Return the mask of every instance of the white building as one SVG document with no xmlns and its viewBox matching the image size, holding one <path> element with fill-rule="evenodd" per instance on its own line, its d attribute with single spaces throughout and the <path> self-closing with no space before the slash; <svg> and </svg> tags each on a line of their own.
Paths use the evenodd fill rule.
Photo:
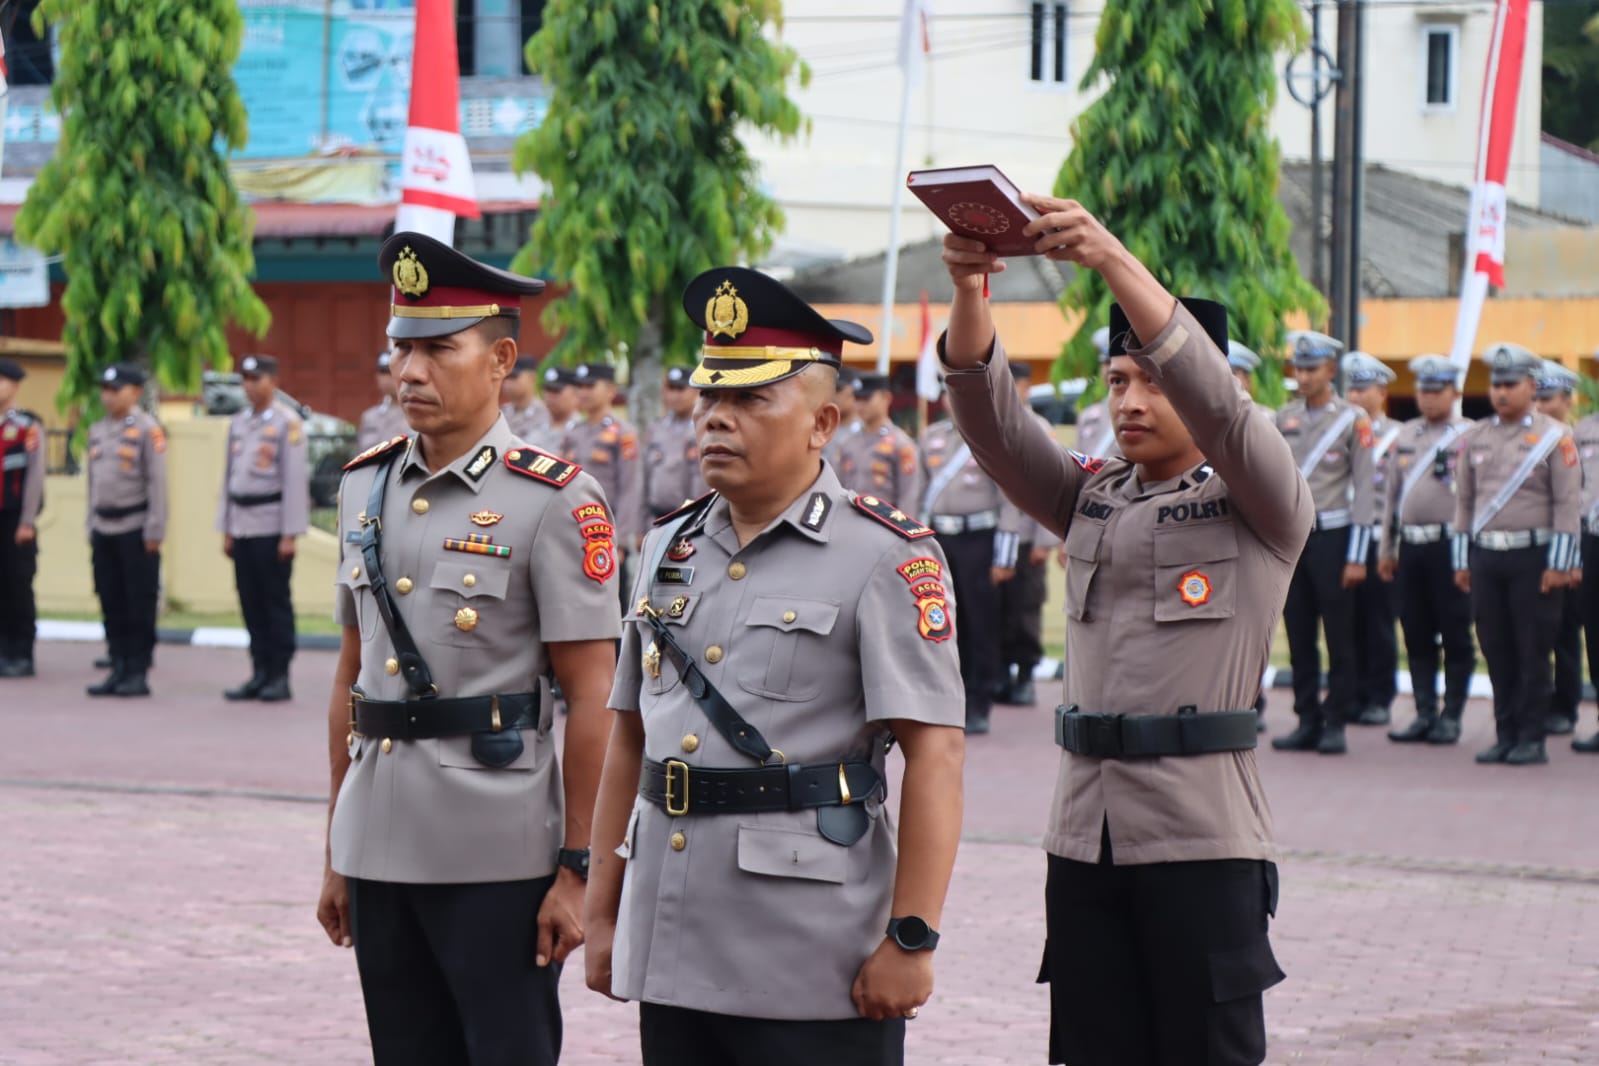
<svg viewBox="0 0 1599 1066">
<path fill-rule="evenodd" d="M 897 57 L 902 0 L 787 0 L 781 36 L 811 68 L 811 83 L 793 94 L 809 122 L 809 133 L 786 145 L 754 140 L 766 184 L 787 214 L 787 231 L 771 259 L 777 264 L 869 254 L 887 246 L 891 195 L 905 175 L 893 173 L 902 82 Z M 1027 0 L 937 0 L 931 25 L 928 73 L 913 98 L 905 168 L 995 163 L 1024 189 L 1048 192 L 1070 147 L 1070 123 L 1103 87 L 1082 93 L 1077 86 L 1092 60 L 1103 0 L 1074 3 Z M 1471 184 L 1475 162 L 1482 86 L 1494 8 L 1492 2 L 1415 1 L 1403 4 L 1370 4 L 1366 11 L 1365 151 L 1367 161 L 1461 187 Z M 1533 4 L 1509 180 L 1510 199 L 1529 205 L 1538 204 L 1542 6 Z M 1309 158 L 1310 113 L 1280 86 L 1273 123 L 1286 160 Z M 907 196 L 900 236 L 905 243 L 936 236 L 942 229 L 914 198 Z M 1324 3 L 1320 14 L 1324 47 L 1335 54 L 1336 4 Z M 1322 102 L 1324 159 L 1332 156 L 1333 97 Z"/>
</svg>

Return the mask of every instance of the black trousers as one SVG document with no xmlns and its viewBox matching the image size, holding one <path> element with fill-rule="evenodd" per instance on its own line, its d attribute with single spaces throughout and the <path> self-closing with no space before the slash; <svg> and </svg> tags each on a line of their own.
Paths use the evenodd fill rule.
<svg viewBox="0 0 1599 1066">
<path fill-rule="evenodd" d="M 554 877 L 533 880 L 477 884 L 406 884 L 350 879 L 351 923 L 375 1066 L 556 1066 L 561 1048 L 562 1025 L 558 994 L 559 966 L 536 967 L 537 912 Z"/>
<path fill-rule="evenodd" d="M 0 659 L 33 660 L 36 625 L 36 607 L 33 584 L 37 569 L 38 546 L 37 539 L 26 545 L 17 545 L 15 539 L 20 523 L 20 508 L 0 512 Z"/>
<path fill-rule="evenodd" d="M 997 587 L 1001 621 L 1000 648 L 1000 681 L 1004 680 L 1014 667 L 1017 681 L 1029 680 L 1043 655 L 1042 638 L 1042 610 L 1046 597 L 1047 563 L 1035 564 L 1031 562 L 1032 542 L 1019 544 L 1015 577 Z"/>
<path fill-rule="evenodd" d="M 948 536 L 940 534 L 937 539 L 947 558 L 956 603 L 955 630 L 967 710 L 987 714 L 992 704 L 992 687 L 1001 674 L 999 592 L 992 580 L 994 532 L 990 530 Z"/>
<path fill-rule="evenodd" d="M 1306 723 L 1323 726 L 1343 726 L 1355 708 L 1356 683 L 1355 632 L 1355 600 L 1353 591 L 1342 588 L 1342 576 L 1348 551 L 1350 534 L 1348 528 L 1311 533 L 1292 576 L 1284 607 L 1284 618 L 1289 642 L 1295 713 Z M 1321 665 L 1317 638 L 1319 621 L 1328 649 L 1328 693 L 1324 702 L 1320 697 Z"/>
<path fill-rule="evenodd" d="M 1540 579 L 1546 567 L 1547 548 L 1536 546 L 1508 551 L 1491 551 L 1473 547 L 1470 560 L 1472 609 L 1478 637 L 1492 683 L 1497 737 L 1502 743 L 1542 740 L 1552 685 L 1551 658 L 1560 622 L 1562 596 L 1540 593 Z"/>
<path fill-rule="evenodd" d="M 1396 696 L 1396 674 L 1398 663 L 1396 631 L 1397 598 L 1395 585 L 1378 578 L 1378 547 L 1375 536 L 1368 552 L 1366 581 L 1354 589 L 1355 659 L 1356 663 L 1355 702 L 1357 709 L 1369 706 L 1389 707 Z"/>
<path fill-rule="evenodd" d="M 1049 1062 L 1085 1066 L 1257 1066 L 1267 1055 L 1262 992 L 1284 979 L 1269 944 L 1268 925 L 1276 906 L 1277 872 L 1273 863 L 1249 860 L 1222 860 L 1125 866 L 1082 863 L 1050 855 L 1046 892 L 1047 941 L 1039 980 L 1050 984 L 1051 1016 Z"/>
<path fill-rule="evenodd" d="M 904 1059 L 905 1019 L 876 1021 L 862 1018 L 819 1021 L 772 1020 L 725 1015 L 641 1002 L 639 1015 L 643 1066 L 873 1066 L 902 1066 Z"/>
<path fill-rule="evenodd" d="M 91 555 L 95 589 L 101 604 L 109 654 L 113 660 L 124 660 L 131 669 L 142 671 L 150 668 L 156 640 L 156 621 L 159 586 L 160 555 L 146 552 L 142 529 L 119 534 L 90 533 Z"/>
<path fill-rule="evenodd" d="M 1577 590 L 1585 639 L 1589 678 L 1599 685 L 1599 536 L 1585 534 L 1582 539 L 1583 576 L 1581 584 Z"/>
<path fill-rule="evenodd" d="M 291 594 L 293 559 L 279 560 L 278 553 L 279 536 L 235 538 L 233 557 L 236 583 L 245 624 L 250 636 L 252 660 L 258 672 L 270 674 L 286 672 L 295 649 L 295 623 Z"/>
<path fill-rule="evenodd" d="M 1582 697 L 1583 672 L 1582 667 L 1583 645 L 1582 594 L 1580 589 L 1564 589 L 1554 594 L 1560 601 L 1560 616 L 1554 648 L 1552 692 L 1549 707 L 1549 714 L 1563 717 L 1574 723 Z"/>
<path fill-rule="evenodd" d="M 1400 544 L 1396 582 L 1409 668 L 1418 713 L 1429 716 L 1437 713 L 1437 678 L 1441 645 L 1444 675 L 1443 714 L 1458 720 L 1462 715 L 1476 661 L 1471 635 L 1471 598 L 1455 585 L 1449 541 L 1443 540 L 1432 544 Z"/>
</svg>

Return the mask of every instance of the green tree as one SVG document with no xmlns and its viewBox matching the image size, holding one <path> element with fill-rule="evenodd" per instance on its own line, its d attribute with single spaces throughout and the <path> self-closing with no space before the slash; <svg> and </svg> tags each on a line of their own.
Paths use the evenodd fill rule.
<svg viewBox="0 0 1599 1066">
<path fill-rule="evenodd" d="M 99 370 L 116 362 L 141 362 L 168 388 L 197 393 L 203 368 L 229 365 L 226 325 L 232 319 L 260 336 L 269 324 L 269 312 L 250 287 L 252 222 L 226 168 L 225 153 L 246 143 L 246 114 L 230 73 L 241 45 L 242 20 L 236 0 L 42 0 L 33 21 L 42 36 L 47 22 L 56 24 L 61 51 L 52 91 L 53 105 L 63 116 L 59 147 L 30 189 L 17 221 L 18 236 L 48 253 L 62 253 L 67 282 L 63 299 L 68 372 L 59 402 L 97 409 Z"/>
<path fill-rule="evenodd" d="M 782 17 L 779 0 L 549 0 L 541 29 L 526 46 L 529 68 L 544 78 L 552 92 L 548 116 L 516 144 L 512 164 L 518 173 L 532 171 L 545 181 L 549 192 L 514 269 L 544 271 L 569 289 L 545 311 L 545 327 L 562 332 L 555 355 L 563 363 L 593 359 L 624 344 L 632 354 L 632 399 L 635 418 L 654 416 L 662 362 L 691 360 L 703 337 L 681 311 L 679 298 L 686 281 L 714 265 L 748 261 L 768 249 L 783 220 L 777 205 L 758 188 L 758 168 L 739 136 L 744 129 L 790 138 L 801 129 L 801 114 L 786 92 L 791 77 L 806 83 L 809 73 L 790 49 L 774 43 L 763 31 Z"/>
<path fill-rule="evenodd" d="M 1599 0 L 1564 5 L 1546 4 L 1544 14 L 1544 45 L 1542 70 L 1543 128 L 1554 136 L 1594 151 L 1599 151 L 1599 107 L 1594 106 L 1599 97 Z"/>
<path fill-rule="evenodd" d="M 1097 215 L 1176 294 L 1217 299 L 1228 307 L 1231 335 L 1267 357 L 1257 375 L 1257 394 L 1268 403 L 1283 395 L 1281 361 L 1270 357 L 1285 344 L 1284 316 L 1303 309 L 1315 319 L 1325 316 L 1325 302 L 1299 272 L 1289 248 L 1290 222 L 1277 200 L 1280 150 L 1269 129 L 1278 76 L 1274 58 L 1303 43 L 1305 26 L 1293 0 L 1107 0 L 1096 37 L 1097 53 L 1082 82 L 1086 91 L 1101 77 L 1109 81 L 1104 93 L 1079 116 L 1073 127 L 1074 145 L 1056 181 L 1056 195 L 1075 199 Z M 1066 345 L 1055 371 L 1060 376 L 1096 376 L 1096 357 L 1089 337 L 1108 317 L 1111 295 L 1098 273 L 1077 270 L 1062 297 L 1063 307 L 1086 314 L 1085 326 Z"/>
</svg>

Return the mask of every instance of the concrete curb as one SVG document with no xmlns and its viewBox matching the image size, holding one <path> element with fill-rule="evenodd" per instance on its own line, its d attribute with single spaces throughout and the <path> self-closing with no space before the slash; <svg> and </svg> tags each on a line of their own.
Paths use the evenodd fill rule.
<svg viewBox="0 0 1599 1066">
<path fill-rule="evenodd" d="M 159 643 L 203 647 L 247 649 L 250 642 L 246 630 L 241 628 L 201 627 L 193 629 L 158 628 L 157 635 Z M 41 619 L 37 624 L 37 640 L 49 641 L 100 643 L 105 640 L 103 623 Z M 339 650 L 340 636 L 330 634 L 297 634 L 295 647 L 299 650 Z"/>
<path fill-rule="evenodd" d="M 1293 684 L 1290 670 L 1272 668 L 1267 670 L 1262 680 L 1262 688 L 1291 689 Z M 1059 660 L 1047 659 L 1039 664 L 1034 676 L 1035 680 L 1063 680 L 1063 665 Z M 1467 692 L 1470 698 L 1492 698 L 1492 687 L 1487 673 L 1475 673 Z M 1396 688 L 1401 695 L 1412 695 L 1411 677 L 1407 671 L 1397 671 L 1396 676 Z M 1585 686 L 1585 699 L 1594 699 L 1594 693 L 1591 686 Z"/>
</svg>

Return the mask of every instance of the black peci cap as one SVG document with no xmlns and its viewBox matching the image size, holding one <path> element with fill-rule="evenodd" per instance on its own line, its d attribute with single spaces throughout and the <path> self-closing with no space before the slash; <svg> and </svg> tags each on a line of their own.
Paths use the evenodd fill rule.
<svg viewBox="0 0 1599 1066">
<path fill-rule="evenodd" d="M 1228 348 L 1227 312 L 1222 304 L 1205 299 L 1181 297 L 1180 302 L 1198 322 L 1215 347 L 1225 358 Z M 1133 333 L 1124 312 L 1119 304 L 1113 303 L 1110 308 L 1108 352 L 1110 356 L 1125 355 L 1130 347 L 1141 347 L 1141 342 Z"/>
<path fill-rule="evenodd" d="M 21 365 L 13 360 L 6 358 L 0 358 L 0 378 L 5 378 L 19 383 L 27 375 Z"/>
<path fill-rule="evenodd" d="M 102 388 L 116 389 L 126 386 L 143 386 L 147 379 L 145 372 L 139 367 L 133 364 L 121 363 L 107 368 L 101 373 L 100 380 Z"/>
</svg>

